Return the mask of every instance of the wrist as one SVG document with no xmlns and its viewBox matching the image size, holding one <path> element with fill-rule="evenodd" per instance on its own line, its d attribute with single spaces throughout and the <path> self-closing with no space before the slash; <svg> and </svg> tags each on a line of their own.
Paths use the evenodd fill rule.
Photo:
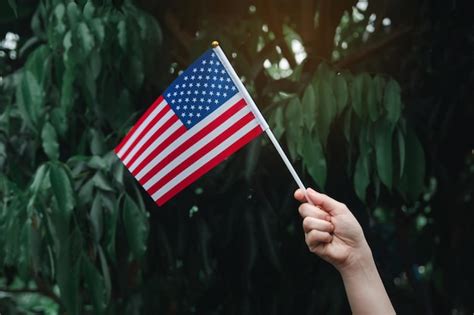
<svg viewBox="0 0 474 315">
<path fill-rule="evenodd" d="M 344 262 L 339 265 L 335 266 L 342 276 L 354 274 L 362 271 L 371 268 L 375 267 L 375 263 L 372 254 L 372 252 L 367 242 L 365 240 L 362 244 L 353 250 L 349 256 Z"/>
</svg>

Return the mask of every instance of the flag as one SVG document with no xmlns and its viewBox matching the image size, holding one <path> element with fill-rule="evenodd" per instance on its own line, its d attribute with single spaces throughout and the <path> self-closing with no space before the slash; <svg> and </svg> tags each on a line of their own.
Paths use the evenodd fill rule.
<svg viewBox="0 0 474 315">
<path fill-rule="evenodd" d="M 236 76 L 228 61 L 222 53 L 214 48 L 207 51 L 182 73 L 148 109 L 128 133 L 114 151 L 128 169 L 154 200 L 160 206 L 226 158 L 263 132 L 267 126 L 257 108 L 249 105 L 248 93 Z"/>
</svg>

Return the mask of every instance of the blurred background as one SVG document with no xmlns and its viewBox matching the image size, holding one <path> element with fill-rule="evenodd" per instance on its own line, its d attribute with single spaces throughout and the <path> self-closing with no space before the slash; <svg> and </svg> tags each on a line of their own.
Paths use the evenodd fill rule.
<svg viewBox="0 0 474 315">
<path fill-rule="evenodd" d="M 159 209 L 111 151 L 134 123 L 181 71 L 218 39 L 305 183 L 346 203 L 363 226 L 382 277 L 396 310 L 401 314 L 473 314 L 474 267 L 474 195 L 474 23 L 468 1 L 446 0 L 292 0 L 189 1 L 101 0 L 1 0 L 0 5 L 0 314 L 350 314 L 341 278 L 335 269 L 307 251 L 293 192 L 297 187 L 268 139 L 262 135 Z"/>
</svg>

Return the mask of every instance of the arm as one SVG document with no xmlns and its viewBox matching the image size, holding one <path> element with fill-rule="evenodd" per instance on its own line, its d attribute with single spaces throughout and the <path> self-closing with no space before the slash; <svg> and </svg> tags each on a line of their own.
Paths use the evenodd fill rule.
<svg viewBox="0 0 474 315">
<path fill-rule="evenodd" d="M 343 279 L 346 292 L 353 314 L 373 315 L 384 314 L 395 314 L 395 311 L 386 292 L 374 262 L 371 250 L 366 240 L 360 225 L 348 208 L 343 204 L 323 194 L 318 193 L 311 189 L 307 189 L 307 196 L 314 205 L 307 203 L 302 203 L 298 209 L 303 219 L 303 226 L 305 237 L 309 250 L 333 265 L 340 273 Z M 306 201 L 304 194 L 300 189 L 295 192 L 296 199 L 302 202 Z"/>
</svg>

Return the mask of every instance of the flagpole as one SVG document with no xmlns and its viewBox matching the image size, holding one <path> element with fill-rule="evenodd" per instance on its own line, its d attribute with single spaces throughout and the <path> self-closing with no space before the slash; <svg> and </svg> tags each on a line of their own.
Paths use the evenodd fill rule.
<svg viewBox="0 0 474 315">
<path fill-rule="evenodd" d="M 252 111 L 255 116 L 259 121 L 267 134 L 270 140 L 276 149 L 298 186 L 303 191 L 306 197 L 306 189 L 303 183 L 299 177 L 291 163 L 275 137 L 264 117 L 263 117 L 255 103 L 233 68 L 223 51 L 220 47 L 217 41 L 212 41 L 212 47 L 215 52 L 224 66 L 228 71 L 232 79 L 250 107 Z M 307 198 L 305 199 L 311 203 L 309 199 Z"/>
</svg>

